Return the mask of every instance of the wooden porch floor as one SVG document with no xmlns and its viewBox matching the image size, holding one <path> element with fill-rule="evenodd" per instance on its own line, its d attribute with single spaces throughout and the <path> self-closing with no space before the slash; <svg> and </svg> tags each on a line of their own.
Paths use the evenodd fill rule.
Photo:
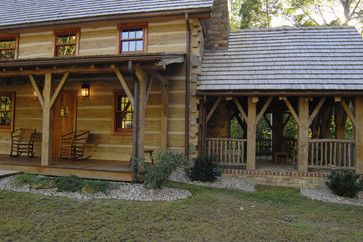
<svg viewBox="0 0 363 242">
<path fill-rule="evenodd" d="M 62 176 L 71 175 L 76 175 L 85 178 L 126 181 L 132 181 L 132 173 L 128 161 L 117 161 L 95 160 L 87 160 L 79 161 L 54 159 L 48 167 L 41 166 L 40 158 L 36 157 L 32 159 L 25 157 L 13 158 L 6 155 L 0 155 L 0 168 L 5 169 L 9 169 L 23 172 L 46 175 Z"/>
</svg>

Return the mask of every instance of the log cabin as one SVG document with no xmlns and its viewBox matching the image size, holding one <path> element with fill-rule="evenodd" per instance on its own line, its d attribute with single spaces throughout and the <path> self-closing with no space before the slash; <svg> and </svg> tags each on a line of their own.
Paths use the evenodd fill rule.
<svg viewBox="0 0 363 242">
<path fill-rule="evenodd" d="M 363 42 L 356 29 L 345 27 L 327 27 L 230 31 L 229 0 L 158 0 L 142 1 L 88 0 L 82 1 L 4 0 L 0 12 L 0 168 L 47 175 L 74 175 L 90 178 L 132 181 L 134 174 L 131 163 L 137 159 L 146 158 L 156 149 L 168 149 L 183 152 L 189 157 L 214 155 L 226 173 L 264 178 L 267 183 L 283 177 L 323 177 L 326 171 L 333 169 L 355 169 L 359 174 L 363 174 L 363 132 L 359 131 L 363 123 Z M 35 129 L 34 157 L 8 157 L 13 145 L 10 132 Z M 271 131 L 268 140 L 257 136 L 257 126 L 264 121 Z M 286 137 L 286 127 L 292 122 L 296 127 L 294 136 Z M 69 144 L 78 139 L 76 147 Z"/>
</svg>

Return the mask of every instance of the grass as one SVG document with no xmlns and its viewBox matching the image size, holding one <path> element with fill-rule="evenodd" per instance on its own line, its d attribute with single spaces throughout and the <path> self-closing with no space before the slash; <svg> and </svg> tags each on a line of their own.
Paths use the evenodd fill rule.
<svg viewBox="0 0 363 242">
<path fill-rule="evenodd" d="M 28 241 L 68 240 L 146 241 L 162 241 L 166 240 L 183 241 L 238 241 L 242 240 L 265 241 L 363 241 L 363 207 L 338 205 L 312 201 L 300 196 L 297 190 L 288 188 L 258 187 L 258 193 L 248 193 L 228 190 L 204 188 L 188 185 L 169 183 L 169 186 L 189 189 L 193 194 L 192 198 L 176 202 L 140 202 L 107 200 L 79 201 L 56 197 L 49 197 L 24 193 L 0 192 L 0 239 Z"/>
</svg>

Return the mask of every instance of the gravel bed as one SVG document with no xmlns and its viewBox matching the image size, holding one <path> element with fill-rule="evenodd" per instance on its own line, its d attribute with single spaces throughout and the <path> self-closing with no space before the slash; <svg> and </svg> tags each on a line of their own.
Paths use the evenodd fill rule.
<svg viewBox="0 0 363 242">
<path fill-rule="evenodd" d="M 25 185 L 21 187 L 14 185 L 13 177 L 9 177 L 0 180 L 0 190 L 9 191 L 21 192 L 25 192 L 44 195 L 66 197 L 77 200 L 105 199 L 129 200 L 136 201 L 173 201 L 190 198 L 192 195 L 190 192 L 186 190 L 171 188 L 163 188 L 160 190 L 149 190 L 144 188 L 142 184 L 135 184 L 119 182 L 112 182 L 110 187 L 111 187 L 107 194 L 103 193 L 82 193 L 60 192 L 55 189 L 46 189 L 38 190 L 32 189 L 29 185 Z"/>
<path fill-rule="evenodd" d="M 358 205 L 363 206 L 363 195 L 361 192 L 358 198 L 347 198 L 338 196 L 332 193 L 330 189 L 326 186 L 318 189 L 302 189 L 300 190 L 301 194 L 313 200 L 317 200 L 327 202 L 340 204 L 353 205 Z"/>
<path fill-rule="evenodd" d="M 195 185 L 207 187 L 218 188 L 234 189 L 244 191 L 251 192 L 255 192 L 256 190 L 254 185 L 243 180 L 238 178 L 226 177 L 222 177 L 224 176 L 219 177 L 215 183 L 206 182 L 192 181 L 187 177 L 185 171 L 182 169 L 178 169 L 180 170 L 175 171 L 169 178 L 171 181 L 183 183 Z"/>
</svg>

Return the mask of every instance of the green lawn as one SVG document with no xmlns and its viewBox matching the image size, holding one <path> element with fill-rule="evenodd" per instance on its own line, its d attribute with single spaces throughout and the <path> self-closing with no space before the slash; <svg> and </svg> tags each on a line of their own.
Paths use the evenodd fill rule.
<svg viewBox="0 0 363 242">
<path fill-rule="evenodd" d="M 219 241 L 253 240 L 318 241 L 363 241 L 363 207 L 353 206 L 335 205 L 312 201 L 300 196 L 297 190 L 285 188 L 259 187 L 258 193 L 249 193 L 216 189 L 201 188 L 187 185 L 170 184 L 168 185 L 190 189 L 194 196 L 187 200 L 175 202 L 155 202 L 151 203 L 141 202 L 103 200 L 87 201 L 74 201 L 64 198 L 55 198 L 21 193 L 5 192 L 0 192 L 0 239 L 5 240 L 38 241 L 59 239 L 64 240 L 75 240 L 142 241 L 146 240 L 161 241 L 167 240 L 188 241 L 192 240 Z"/>
</svg>

